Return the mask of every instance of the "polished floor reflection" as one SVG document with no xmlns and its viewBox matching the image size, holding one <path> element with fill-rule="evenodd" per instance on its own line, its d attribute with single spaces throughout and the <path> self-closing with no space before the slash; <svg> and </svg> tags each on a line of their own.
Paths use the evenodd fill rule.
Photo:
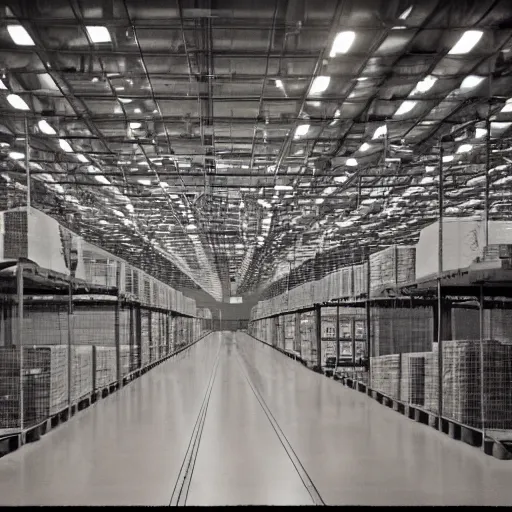
<svg viewBox="0 0 512 512">
<path fill-rule="evenodd" d="M 242 333 L 215 333 L 112 395 L 79 414 L 38 441 L 0 459 L 0 505 L 168 505 L 177 482 L 212 375 L 213 383 L 198 441 L 197 453 L 190 462 L 191 474 L 186 492 L 186 505 L 281 504 L 313 504 L 316 492 L 326 504 L 399 505 L 512 505 L 512 463 L 492 458 L 427 426 L 416 423 L 366 397 L 311 371 Z"/>
</svg>

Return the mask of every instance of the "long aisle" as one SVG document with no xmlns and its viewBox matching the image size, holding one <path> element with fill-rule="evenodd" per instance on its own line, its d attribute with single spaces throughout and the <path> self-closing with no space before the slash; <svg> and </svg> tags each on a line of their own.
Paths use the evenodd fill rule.
<svg viewBox="0 0 512 512">
<path fill-rule="evenodd" d="M 221 341 L 221 334 L 212 334 L 170 360 L 160 365 L 122 389 L 81 412 L 66 423 L 51 431 L 37 442 L 28 445 L 0 459 L 0 505 L 168 505 L 173 487 L 179 472 Z"/>
<path fill-rule="evenodd" d="M 512 505 L 512 461 L 502 461 L 486 455 L 477 449 L 453 440 L 430 427 L 410 420 L 364 395 L 313 372 L 269 347 L 242 333 L 237 333 L 237 343 L 251 379 L 272 411 L 326 504 L 389 505 Z"/>
<path fill-rule="evenodd" d="M 0 459 L 0 505 L 197 505 L 292 504 L 423 505 L 512 505 L 512 462 L 494 459 L 427 426 L 412 421 L 365 396 L 311 371 L 245 334 L 214 334 L 71 419 L 36 442 Z"/>
<path fill-rule="evenodd" d="M 220 362 L 214 383 L 186 504 L 191 505 L 301 505 L 314 504 L 298 473 L 280 441 L 244 374 L 236 344 L 231 335 L 226 335 L 221 349 Z"/>
</svg>

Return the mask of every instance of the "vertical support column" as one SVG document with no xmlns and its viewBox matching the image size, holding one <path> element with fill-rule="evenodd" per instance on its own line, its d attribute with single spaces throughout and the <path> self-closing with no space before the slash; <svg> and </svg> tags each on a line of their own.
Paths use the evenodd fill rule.
<svg viewBox="0 0 512 512">
<path fill-rule="evenodd" d="M 68 407 L 71 408 L 72 398 L 72 358 L 73 336 L 73 278 L 71 274 L 69 278 L 68 289 L 67 333 L 67 345 L 68 351 L 67 355 L 68 375 L 67 383 L 68 391 L 68 395 L 67 399 L 68 403 Z M 71 412 L 69 410 L 69 415 Z"/>
<path fill-rule="evenodd" d="M 171 312 L 167 312 L 165 319 L 166 319 L 166 323 L 165 326 L 166 330 L 165 335 L 166 343 L 166 347 L 165 351 L 166 355 L 169 355 L 171 351 L 170 344 L 170 326 L 171 322 L 172 314 Z"/>
<path fill-rule="evenodd" d="M 154 357 L 153 336 L 153 328 L 152 330 L 153 316 L 152 312 L 149 308 L 148 313 L 148 334 L 149 356 L 149 363 L 153 362 Z"/>
<path fill-rule="evenodd" d="M 135 340 L 137 348 L 138 360 L 137 368 L 140 369 L 142 368 L 142 332 L 141 309 L 141 305 L 137 303 L 135 310 L 135 315 L 136 333 Z"/>
<path fill-rule="evenodd" d="M 302 350 L 301 329 L 301 316 L 299 312 L 295 313 L 295 335 L 296 345 L 295 349 L 299 354 L 300 357 L 302 357 Z"/>
<path fill-rule="evenodd" d="M 116 378 L 119 389 L 122 386 L 123 381 L 122 376 L 121 358 L 120 337 L 120 298 L 119 294 L 120 282 L 120 274 L 119 267 L 116 267 L 116 282 L 117 294 L 115 303 L 114 316 L 114 333 L 116 353 Z"/>
<path fill-rule="evenodd" d="M 336 307 L 336 321 L 335 330 L 336 346 L 335 351 L 336 357 L 335 372 L 339 364 L 340 356 L 340 306 L 339 303 Z"/>
<path fill-rule="evenodd" d="M 129 317 L 128 321 L 129 335 L 129 372 L 133 371 L 134 367 L 134 359 L 135 331 L 135 319 L 133 303 L 130 303 L 129 308 Z"/>
<path fill-rule="evenodd" d="M 283 350 L 286 350 L 286 316 L 282 314 L 281 319 L 280 327 L 281 331 L 281 337 L 283 346 Z"/>
<path fill-rule="evenodd" d="M 371 286 L 370 277 L 371 277 L 370 270 L 370 259 L 369 257 L 370 253 L 368 247 L 366 250 L 367 273 L 366 284 L 366 300 L 365 305 L 366 327 L 366 334 L 367 342 L 366 340 L 367 352 L 368 376 L 368 384 L 370 388 L 372 385 L 372 369 L 371 358 L 372 354 L 371 333 L 371 318 L 370 295 L 370 284 Z"/>
<path fill-rule="evenodd" d="M 356 363 L 355 354 L 356 350 L 355 337 L 355 319 L 353 316 L 351 319 L 351 340 L 352 360 L 352 364 L 354 371 L 355 369 L 355 361 Z"/>
<path fill-rule="evenodd" d="M 480 287 L 479 302 L 480 337 L 479 348 L 480 380 L 480 406 L 481 418 L 482 440 L 482 449 L 485 449 L 485 385 L 484 374 L 485 376 L 484 367 L 484 320 L 485 322 L 484 315 L 485 312 L 484 307 L 485 306 L 484 299 L 484 287 L 481 283 Z"/>
<path fill-rule="evenodd" d="M 439 143 L 439 178 L 438 201 L 438 272 L 437 290 L 438 298 L 438 334 L 437 338 L 438 346 L 438 420 L 438 429 L 442 432 L 443 400 L 443 336 L 444 326 L 442 297 L 441 274 L 443 270 L 443 216 L 444 184 L 443 161 L 443 151 L 442 140 Z"/>
<path fill-rule="evenodd" d="M 316 364 L 319 370 L 321 369 L 322 363 L 321 365 L 322 360 L 321 353 L 321 306 L 316 304 L 315 309 L 315 332 L 316 354 Z"/>
<path fill-rule="evenodd" d="M 20 399 L 19 403 L 20 411 L 20 428 L 19 445 L 21 446 L 24 442 L 25 438 L 23 433 L 24 425 L 24 381 L 23 334 L 24 297 L 23 264 L 19 260 L 16 271 L 17 285 L 17 332 L 16 343 L 19 348 L 20 353 L 19 360 L 20 364 L 19 373 L 19 393 Z"/>
</svg>

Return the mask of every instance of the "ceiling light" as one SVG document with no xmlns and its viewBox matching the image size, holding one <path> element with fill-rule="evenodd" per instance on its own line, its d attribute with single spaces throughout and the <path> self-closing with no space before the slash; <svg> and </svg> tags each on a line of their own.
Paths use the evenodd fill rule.
<svg viewBox="0 0 512 512">
<path fill-rule="evenodd" d="M 347 181 L 348 179 L 348 177 L 346 176 L 336 176 L 335 178 L 334 176 L 334 181 L 339 183 L 343 183 Z"/>
<path fill-rule="evenodd" d="M 151 180 L 144 179 L 141 179 L 137 180 L 139 184 L 147 186 L 150 186 L 151 184 Z"/>
<path fill-rule="evenodd" d="M 126 208 L 129 212 L 134 212 L 134 208 L 132 204 L 128 204 L 127 203 Z"/>
<path fill-rule="evenodd" d="M 505 105 L 501 110 L 500 112 L 503 113 L 512 112 L 512 98 L 511 98 L 507 100 Z"/>
<path fill-rule="evenodd" d="M 398 109 L 395 114 L 396 116 L 400 116 L 405 114 L 409 112 L 416 106 L 417 102 L 418 101 L 416 101 L 407 100 L 402 102 L 402 103 Z"/>
<path fill-rule="evenodd" d="M 30 108 L 27 104 L 19 95 L 15 94 L 10 94 L 8 95 L 7 96 L 7 100 L 11 105 L 13 107 L 19 110 L 30 110 Z"/>
<path fill-rule="evenodd" d="M 283 87 L 283 82 L 279 79 L 277 79 L 275 83 L 277 87 L 283 89 L 284 85 Z"/>
<path fill-rule="evenodd" d="M 406 20 L 409 16 L 411 13 L 413 9 L 413 7 L 412 5 L 404 11 L 399 17 L 399 19 Z"/>
<path fill-rule="evenodd" d="M 80 161 L 84 163 L 87 163 L 88 161 L 88 159 L 82 154 L 78 154 L 77 156 L 79 160 Z"/>
<path fill-rule="evenodd" d="M 192 224 L 188 224 L 186 227 L 187 230 L 192 231 L 197 229 L 197 226 L 195 224 L 191 223 Z"/>
<path fill-rule="evenodd" d="M 349 166 L 357 166 L 357 160 L 354 158 L 349 158 L 348 160 L 347 158 L 346 165 Z"/>
<path fill-rule="evenodd" d="M 0 90 L 6 90 L 7 88 L 3 81 L 1 79 L 0 81 Z"/>
<path fill-rule="evenodd" d="M 295 136 L 302 136 L 307 134 L 309 130 L 310 126 L 309 124 L 304 124 L 298 126 L 295 132 Z"/>
<path fill-rule="evenodd" d="M 170 198 L 173 199 L 179 199 L 179 195 L 174 194 L 170 194 Z"/>
<path fill-rule="evenodd" d="M 437 78 L 433 76 L 429 75 L 424 78 L 424 79 L 417 83 L 416 87 L 414 89 L 411 93 L 411 95 L 428 92 L 436 82 Z"/>
<path fill-rule="evenodd" d="M 476 131 L 475 138 L 482 138 L 486 136 L 487 134 L 487 129 L 483 128 L 476 128 Z"/>
<path fill-rule="evenodd" d="M 454 158 L 453 155 L 447 155 L 442 157 L 444 158 L 442 159 L 443 163 L 447 163 L 453 161 Z"/>
<path fill-rule="evenodd" d="M 25 154 L 19 152 L 13 151 L 9 153 L 9 157 L 12 159 L 16 160 L 20 160 L 24 158 L 25 158 Z"/>
<path fill-rule="evenodd" d="M 130 122 L 130 125 L 129 125 L 131 129 L 137 129 L 141 128 L 142 124 L 143 123 L 137 122 Z"/>
<path fill-rule="evenodd" d="M 382 125 L 376 129 L 372 138 L 375 139 L 377 139 L 387 134 L 387 127 L 386 125 Z"/>
<path fill-rule="evenodd" d="M 31 37 L 26 30 L 22 25 L 8 25 L 7 28 L 9 34 L 14 43 L 20 46 L 34 46 L 35 44 Z"/>
<path fill-rule="evenodd" d="M 66 152 L 73 152 L 73 150 L 69 143 L 64 139 L 59 139 L 59 144 L 62 150 Z"/>
<path fill-rule="evenodd" d="M 99 182 L 106 185 L 110 185 L 110 183 L 106 177 L 102 175 L 95 175 L 94 178 Z"/>
<path fill-rule="evenodd" d="M 463 144 L 457 149 L 457 153 L 465 153 L 471 151 L 471 149 L 474 147 L 470 144 Z"/>
<path fill-rule="evenodd" d="M 328 76 L 317 76 L 314 80 L 311 87 L 310 94 L 317 94 L 323 92 L 328 88 L 330 81 L 330 77 Z"/>
<path fill-rule="evenodd" d="M 87 32 L 90 38 L 93 43 L 102 43 L 111 42 L 111 37 L 109 32 L 107 28 L 103 26 L 86 26 Z"/>
<path fill-rule="evenodd" d="M 365 142 L 360 146 L 359 151 L 364 152 L 368 151 L 369 150 L 371 146 L 367 143 Z"/>
<path fill-rule="evenodd" d="M 293 190 L 293 186 L 287 185 L 275 185 L 274 188 L 276 191 Z"/>
<path fill-rule="evenodd" d="M 460 86 L 461 91 L 462 90 L 467 90 L 472 89 L 478 86 L 485 78 L 480 76 L 474 75 L 468 75 L 463 81 Z"/>
<path fill-rule="evenodd" d="M 164 189 L 169 187 L 169 184 L 166 182 L 161 182 L 159 183 L 160 187 Z"/>
<path fill-rule="evenodd" d="M 139 113 L 137 114 L 141 113 L 141 109 L 139 108 L 135 108 L 134 111 L 134 113 Z"/>
<path fill-rule="evenodd" d="M 469 30 L 464 33 L 456 44 L 452 48 L 448 53 L 453 55 L 469 53 L 480 40 L 483 35 L 483 32 L 478 30 Z"/>
<path fill-rule="evenodd" d="M 128 98 L 118 98 L 120 102 L 127 104 L 132 102 L 132 99 Z"/>
<path fill-rule="evenodd" d="M 38 124 L 40 130 L 44 133 L 50 135 L 54 135 L 57 133 L 56 132 L 52 126 L 45 120 L 40 120 Z"/>
<path fill-rule="evenodd" d="M 315 201 L 316 204 L 320 204 L 324 203 L 325 199 L 323 198 L 317 198 Z"/>
<path fill-rule="evenodd" d="M 355 39 L 355 32 L 351 31 L 343 31 L 338 33 L 333 43 L 330 54 L 330 58 L 334 57 L 338 54 L 344 54 L 348 52 L 353 43 Z"/>
</svg>

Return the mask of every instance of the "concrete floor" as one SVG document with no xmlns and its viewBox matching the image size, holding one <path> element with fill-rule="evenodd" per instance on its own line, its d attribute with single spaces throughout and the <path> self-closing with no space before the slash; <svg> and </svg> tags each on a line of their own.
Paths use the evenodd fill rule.
<svg viewBox="0 0 512 512">
<path fill-rule="evenodd" d="M 217 334 L 209 336 L 176 358 L 161 365 L 123 389 L 79 414 L 38 441 L 0 459 L 0 505 L 168 505 L 217 359 L 218 363 L 187 498 L 187 505 L 284 504 L 312 504 L 313 500 L 304 483 L 304 475 L 297 470 L 252 388 L 264 402 L 326 504 L 401 505 L 512 505 L 512 461 L 498 461 L 463 443 L 454 441 L 427 426 L 416 423 L 360 394 L 309 370 L 244 334 Z"/>
</svg>

